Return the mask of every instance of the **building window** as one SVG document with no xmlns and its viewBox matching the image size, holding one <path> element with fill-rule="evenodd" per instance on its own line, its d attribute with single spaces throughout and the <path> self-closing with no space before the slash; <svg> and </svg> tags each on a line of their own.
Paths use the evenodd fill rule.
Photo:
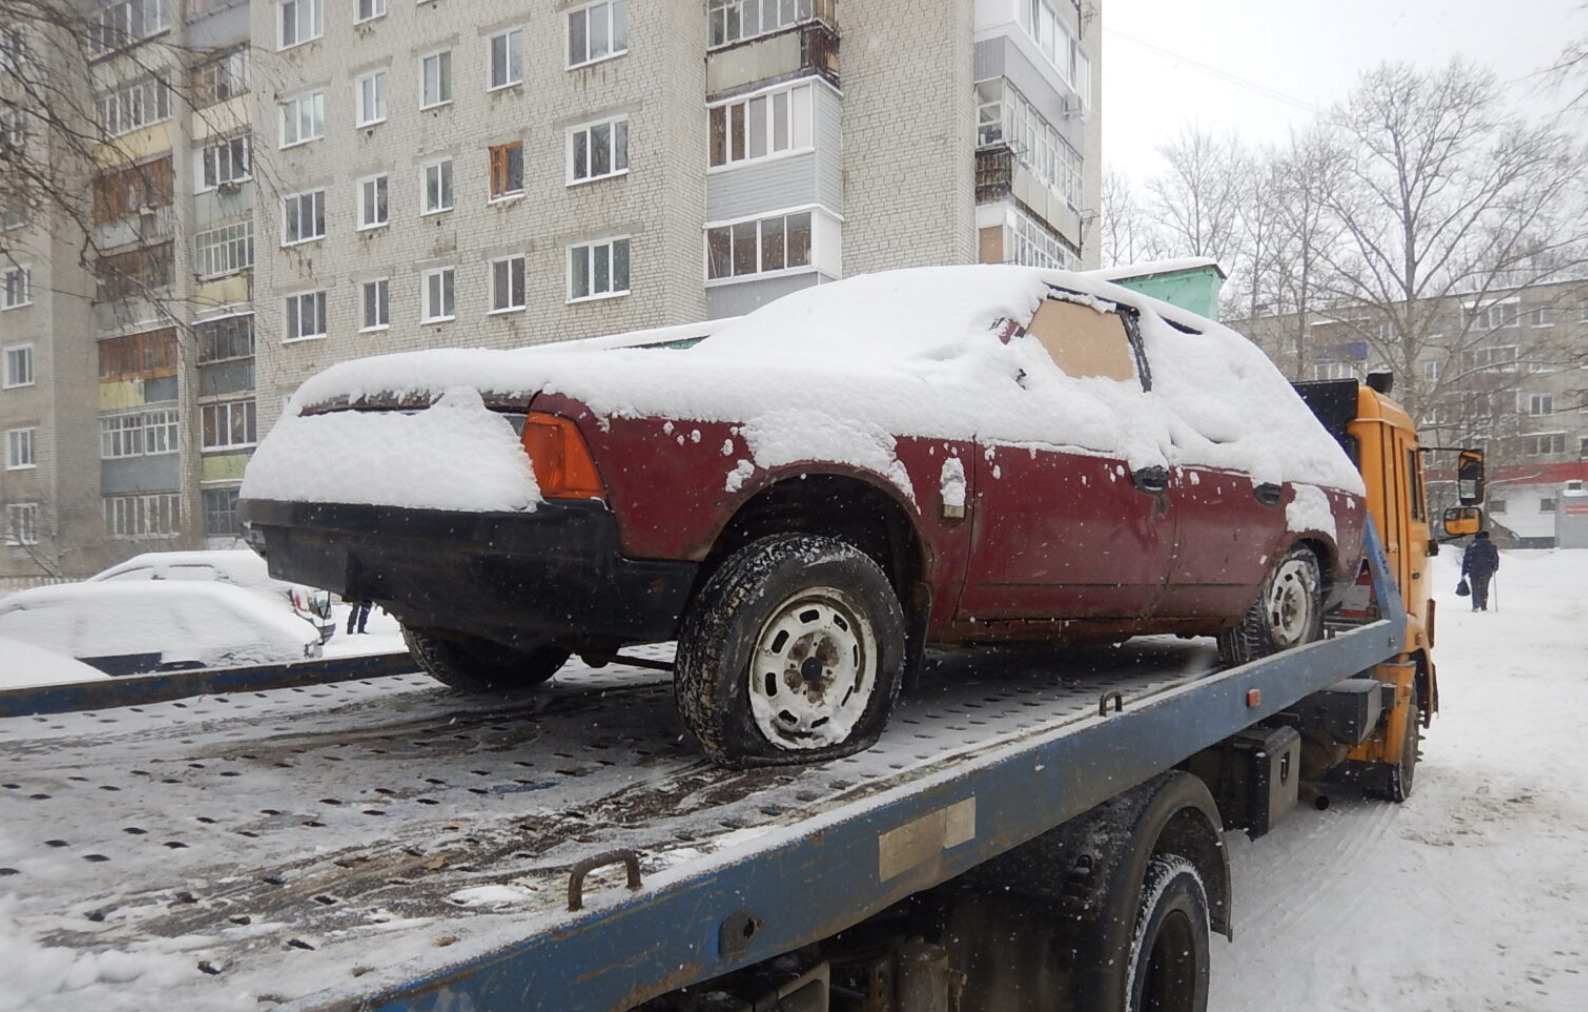
<svg viewBox="0 0 1588 1012">
<path fill-rule="evenodd" d="M 520 141 L 507 144 L 490 147 L 490 190 L 491 200 L 523 193 L 523 146 Z"/>
<path fill-rule="evenodd" d="M 1565 433 L 1553 433 L 1521 437 L 1522 454 L 1528 456 L 1540 456 L 1565 453 Z"/>
<path fill-rule="evenodd" d="M 16 193 L 0 194 L 0 201 L 3 201 L 3 211 L 0 211 L 0 229 L 8 231 L 24 227 L 31 221 L 29 204 L 25 195 Z"/>
<path fill-rule="evenodd" d="M 137 538 L 170 537 L 180 532 L 180 495 L 175 493 L 162 494 L 107 497 L 103 500 L 107 535 L 120 538 Z"/>
<path fill-rule="evenodd" d="M 525 290 L 525 257 L 521 255 L 491 261 L 491 312 L 522 310 L 526 307 Z"/>
<path fill-rule="evenodd" d="M 453 190 L 453 162 L 449 159 L 426 166 L 423 171 L 424 181 L 424 208 L 423 213 L 427 214 L 450 210 L 454 207 Z"/>
<path fill-rule="evenodd" d="M 7 520 L 6 543 L 12 546 L 34 545 L 38 543 L 38 504 L 34 503 L 7 504 Z"/>
<path fill-rule="evenodd" d="M 24 266 L 14 266 L 5 270 L 3 277 L 4 288 L 3 301 L 0 305 L 6 310 L 30 305 L 32 301 L 31 292 L 31 269 Z"/>
<path fill-rule="evenodd" d="M 285 0 L 280 5 L 280 49 L 287 49 L 308 42 L 321 36 L 323 29 L 322 0 Z"/>
<path fill-rule="evenodd" d="M 716 167 L 809 148 L 812 143 L 812 88 L 810 84 L 802 85 L 709 108 L 709 165 Z"/>
<path fill-rule="evenodd" d="M 1588 437 L 1580 437 L 1579 456 L 1584 459 L 1588 459 Z"/>
<path fill-rule="evenodd" d="M 169 0 L 123 0 L 105 5 L 88 24 L 88 42 L 90 54 L 97 56 L 128 45 L 164 31 L 169 27 Z"/>
<path fill-rule="evenodd" d="M 166 409 L 100 417 L 101 459 L 117 459 L 136 456 L 169 454 L 178 452 L 179 426 L 179 412 L 174 409 Z"/>
<path fill-rule="evenodd" d="M 1532 310 L 1529 315 L 1530 325 L 1534 327 L 1546 327 L 1553 326 L 1554 322 L 1554 309 L 1545 307 Z"/>
<path fill-rule="evenodd" d="M 248 56 L 246 47 L 239 47 L 225 53 L 194 68 L 191 78 L 194 108 L 201 109 L 244 95 L 249 91 Z"/>
<path fill-rule="evenodd" d="M 380 330 L 388 328 L 390 323 L 389 302 L 389 279 L 382 278 L 362 283 L 361 291 L 362 319 L 361 330 L 366 331 Z"/>
<path fill-rule="evenodd" d="M 1049 188 L 1060 193 L 1075 211 L 1081 207 L 1082 157 L 1017 89 L 1004 82 L 995 81 L 977 85 L 979 109 L 978 146 L 1006 144 L 1023 166 Z"/>
<path fill-rule="evenodd" d="M 708 47 L 717 47 L 771 33 L 811 19 L 813 15 L 813 0 L 708 0 Z"/>
<path fill-rule="evenodd" d="M 570 247 L 569 276 L 570 301 L 626 294 L 629 290 L 630 256 L 630 239 L 616 238 L 597 243 Z"/>
<path fill-rule="evenodd" d="M 1079 44 L 1060 19 L 1049 0 L 1016 0 L 1017 21 L 1024 28 L 1043 55 L 1056 69 L 1067 84 L 1072 84 L 1076 79 L 1075 57 L 1079 52 Z"/>
<path fill-rule="evenodd" d="M 257 442 L 256 411 L 256 401 L 250 398 L 201 405 L 202 429 L 202 448 L 206 451 L 235 449 L 252 446 Z"/>
<path fill-rule="evenodd" d="M 173 163 L 169 156 L 158 160 L 99 175 L 93 181 L 94 221 L 99 225 L 121 220 L 133 214 L 170 206 L 174 197 Z"/>
<path fill-rule="evenodd" d="M 1552 394 L 1532 394 L 1528 398 L 1527 414 L 1534 416 L 1553 414 Z"/>
<path fill-rule="evenodd" d="M 568 67 L 572 68 L 624 53 L 628 50 L 628 31 L 627 0 L 607 0 L 569 12 L 567 17 L 569 49 Z"/>
<path fill-rule="evenodd" d="M 198 350 L 198 362 L 201 364 L 252 357 L 255 353 L 254 316 L 250 313 L 217 318 L 196 323 L 194 327 Z"/>
<path fill-rule="evenodd" d="M 522 82 L 523 78 L 523 31 L 516 29 L 493 36 L 490 40 L 490 88 L 494 90 Z"/>
<path fill-rule="evenodd" d="M 363 23 L 385 15 L 387 11 L 386 0 L 358 0 L 355 18 L 355 23 Z"/>
<path fill-rule="evenodd" d="M 207 489 L 202 492 L 202 501 L 205 519 L 205 534 L 210 537 L 232 537 L 241 533 L 241 528 L 237 521 L 236 510 L 239 494 L 237 487 L 227 489 Z"/>
<path fill-rule="evenodd" d="M 326 311 L 326 294 L 323 290 L 296 294 L 288 297 L 285 303 L 286 331 L 284 340 L 291 341 L 322 337 L 327 334 Z"/>
<path fill-rule="evenodd" d="M 426 56 L 422 61 L 422 83 L 421 108 L 427 108 L 449 103 L 452 99 L 452 55 L 449 49 Z"/>
<path fill-rule="evenodd" d="M 26 63 L 27 53 L 24 28 L 17 25 L 0 27 L 0 71 L 12 73 L 18 72 Z"/>
<path fill-rule="evenodd" d="M 235 184 L 250 178 L 249 159 L 249 139 L 246 134 L 205 145 L 201 152 L 202 191 Z"/>
<path fill-rule="evenodd" d="M 13 388 L 35 385 L 34 368 L 34 345 L 30 344 L 11 346 L 4 349 L 3 384 L 4 388 Z"/>
<path fill-rule="evenodd" d="M 1006 254 L 1005 260 L 1025 266 L 1065 269 L 1077 269 L 1078 263 L 1075 253 L 1037 219 L 1017 208 L 1013 212 L 1014 222 L 1013 233 L 1014 249 L 1012 258 Z M 1354 377 L 1355 373 L 1352 368 L 1346 375 Z"/>
<path fill-rule="evenodd" d="M 443 322 L 455 319 L 455 268 L 446 267 L 423 272 L 423 322 Z"/>
<path fill-rule="evenodd" d="M 1519 324 L 1519 309 L 1518 300 L 1514 298 L 1480 305 L 1470 304 L 1465 307 L 1468 313 L 1470 329 L 1485 332 L 1506 328 L 1516 328 Z"/>
<path fill-rule="evenodd" d="M 570 164 L 569 183 L 600 178 L 627 172 L 629 166 L 628 153 L 629 122 L 626 117 L 604 122 L 584 125 L 569 131 L 568 138 Z"/>
<path fill-rule="evenodd" d="M 1557 499 L 1546 497 L 1539 500 L 1539 513 L 1555 513 L 1557 510 Z"/>
<path fill-rule="evenodd" d="M 170 91 L 163 82 L 152 78 L 145 78 L 100 95 L 95 102 L 99 124 L 106 134 L 112 137 L 120 136 L 143 127 L 167 120 L 171 117 L 171 104 Z"/>
<path fill-rule="evenodd" d="M 315 92 L 286 101 L 281 104 L 281 138 L 280 147 L 285 148 L 315 140 L 324 135 L 324 92 Z"/>
<path fill-rule="evenodd" d="M 36 467 L 35 442 L 36 428 L 9 429 L 6 433 L 6 470 L 16 470 Z"/>
<path fill-rule="evenodd" d="M 359 127 L 369 126 L 384 121 L 387 117 L 387 72 L 382 70 L 361 77 L 357 83 L 356 121 Z"/>
<path fill-rule="evenodd" d="M 136 297 L 147 297 L 170 286 L 174 270 L 174 248 L 171 242 L 100 257 L 96 265 L 97 301 L 104 302 Z"/>
<path fill-rule="evenodd" d="M 1517 368 L 1518 348 L 1514 345 L 1470 349 L 1462 353 L 1463 366 L 1467 371 L 1492 370 L 1503 372 L 1515 372 Z"/>
<path fill-rule="evenodd" d="M 1507 513 L 1507 503 L 1503 500 L 1490 500 L 1489 505 L 1489 510 L 1492 515 L 1500 515 Z"/>
<path fill-rule="evenodd" d="M 325 233 L 325 216 L 324 212 L 325 190 L 287 196 L 283 201 L 283 245 L 291 245 L 323 237 Z"/>
<path fill-rule="evenodd" d="M 807 211 L 707 228 L 708 279 L 720 279 L 810 266 L 811 261 L 812 212 Z"/>
<path fill-rule="evenodd" d="M 388 175 L 383 174 L 359 180 L 359 229 L 373 228 L 386 225 L 389 221 L 388 204 Z"/>
<path fill-rule="evenodd" d="M 202 278 L 211 278 L 239 272 L 251 268 L 254 262 L 253 223 L 249 220 L 204 231 L 195 236 L 195 272 Z"/>
<path fill-rule="evenodd" d="M 161 330 L 104 339 L 98 342 L 99 379 L 103 381 L 144 380 L 176 376 L 178 346 L 174 327 Z"/>
</svg>

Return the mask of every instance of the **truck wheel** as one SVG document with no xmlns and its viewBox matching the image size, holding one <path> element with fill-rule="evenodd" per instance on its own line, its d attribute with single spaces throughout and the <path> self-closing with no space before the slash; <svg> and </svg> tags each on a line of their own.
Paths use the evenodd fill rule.
<svg viewBox="0 0 1588 1012">
<path fill-rule="evenodd" d="M 1238 625 L 1217 637 L 1220 660 L 1227 664 L 1243 664 L 1274 653 L 1320 639 L 1322 632 L 1322 582 L 1317 558 L 1308 548 L 1298 546 L 1289 550 L 1267 576 L 1257 599 Z"/>
<path fill-rule="evenodd" d="M 428 631 L 411 628 L 405 625 L 402 629 L 404 639 L 413 658 L 430 676 L 454 689 L 469 693 L 527 688 L 545 682 L 558 672 L 570 657 L 570 651 L 546 644 L 527 649 L 515 649 L 473 637 L 462 638 L 442 637 Z"/>
<path fill-rule="evenodd" d="M 676 702 L 683 723 L 713 760 L 729 766 L 790 764 L 819 761 L 860 751 L 878 740 L 899 688 L 904 660 L 905 628 L 901 604 L 881 567 L 859 549 L 834 538 L 806 535 L 781 535 L 753 542 L 729 557 L 710 578 L 685 617 L 680 633 L 675 675 Z"/>
<path fill-rule="evenodd" d="M 1371 796 L 1399 804 L 1405 802 L 1412 794 L 1421 738 L 1421 722 L 1418 701 L 1414 695 L 1404 725 L 1400 762 L 1388 766 L 1386 775 L 1376 778 L 1377 786 L 1367 785 L 1366 792 Z"/>
<path fill-rule="evenodd" d="M 1178 855 L 1158 855 L 1151 860 L 1143 886 L 1129 958 L 1127 1012 L 1203 1012 L 1207 1006 L 1209 983 L 1209 919 L 1206 889 L 1193 863 Z"/>
</svg>

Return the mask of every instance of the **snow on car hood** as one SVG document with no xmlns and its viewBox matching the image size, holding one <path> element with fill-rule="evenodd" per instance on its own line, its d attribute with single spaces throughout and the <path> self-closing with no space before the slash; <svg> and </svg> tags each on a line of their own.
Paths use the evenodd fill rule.
<svg viewBox="0 0 1588 1012">
<path fill-rule="evenodd" d="M 242 491 L 244 498 L 331 502 L 347 500 L 427 509 L 532 510 L 540 496 L 510 424 L 485 401 L 557 392 L 582 401 L 598 416 L 742 424 L 757 468 L 803 460 L 838 460 L 873 472 L 897 474 L 893 437 L 916 436 L 1063 448 L 1122 457 L 1133 467 L 1194 465 L 1246 472 L 1259 482 L 1294 481 L 1361 492 L 1360 475 L 1273 365 L 1250 341 L 1215 323 L 1085 274 L 1005 266 L 960 266 L 884 272 L 804 289 L 723 325 L 691 349 L 592 347 L 578 342 L 508 351 L 434 350 L 362 359 L 333 366 L 304 384 L 250 462 Z M 1150 398 L 1115 380 L 1064 376 L 1035 340 L 999 338 L 1007 320 L 1027 321 L 1053 286 L 1108 309 L 1115 302 L 1138 307 L 1155 390 Z M 307 406 L 392 399 L 435 403 L 420 412 L 303 412 Z M 743 463 L 727 460 L 724 475 L 743 470 Z M 1188 334 L 1165 323 L 1159 314 L 1197 332 Z"/>
</svg>

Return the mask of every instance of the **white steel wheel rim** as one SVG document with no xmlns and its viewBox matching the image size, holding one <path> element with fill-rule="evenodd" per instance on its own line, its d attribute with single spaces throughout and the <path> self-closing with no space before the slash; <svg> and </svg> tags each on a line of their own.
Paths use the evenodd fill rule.
<svg viewBox="0 0 1588 1012">
<path fill-rule="evenodd" d="M 757 728 L 772 745 L 791 750 L 817 749 L 845 743 L 863 716 L 876 686 L 877 650 L 872 626 L 850 596 L 834 587 L 807 588 L 781 602 L 760 629 L 747 673 L 750 712 Z"/>
<path fill-rule="evenodd" d="M 1277 647 L 1290 647 L 1304 642 L 1314 623 L 1316 606 L 1316 576 L 1312 567 L 1303 559 L 1290 559 L 1283 562 L 1275 574 L 1267 597 L 1267 611 L 1272 640 Z"/>
</svg>

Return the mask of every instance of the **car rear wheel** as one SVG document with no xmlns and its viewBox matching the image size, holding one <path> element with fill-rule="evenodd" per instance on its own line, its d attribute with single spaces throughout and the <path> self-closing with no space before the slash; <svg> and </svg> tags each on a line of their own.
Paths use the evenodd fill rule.
<svg viewBox="0 0 1588 1012">
<path fill-rule="evenodd" d="M 571 656 L 570 651 L 546 644 L 527 649 L 516 649 L 473 637 L 442 636 L 429 631 L 402 626 L 403 636 L 411 654 L 427 674 L 452 688 L 465 692 L 481 692 L 528 688 L 543 683 L 555 675 Z"/>
<path fill-rule="evenodd" d="M 679 640 L 674 687 L 681 720 L 713 760 L 731 766 L 813 762 L 856 752 L 877 741 L 899 689 L 904 660 L 905 628 L 901 605 L 883 570 L 861 550 L 834 538 L 788 534 L 753 542 L 729 557 L 710 578 L 685 619 Z"/>
<path fill-rule="evenodd" d="M 1219 657 L 1225 664 L 1244 664 L 1270 654 L 1320 639 L 1322 632 L 1322 582 L 1317 558 L 1309 548 L 1298 546 L 1289 550 L 1269 573 L 1256 600 L 1239 625 L 1218 637 Z"/>
</svg>

